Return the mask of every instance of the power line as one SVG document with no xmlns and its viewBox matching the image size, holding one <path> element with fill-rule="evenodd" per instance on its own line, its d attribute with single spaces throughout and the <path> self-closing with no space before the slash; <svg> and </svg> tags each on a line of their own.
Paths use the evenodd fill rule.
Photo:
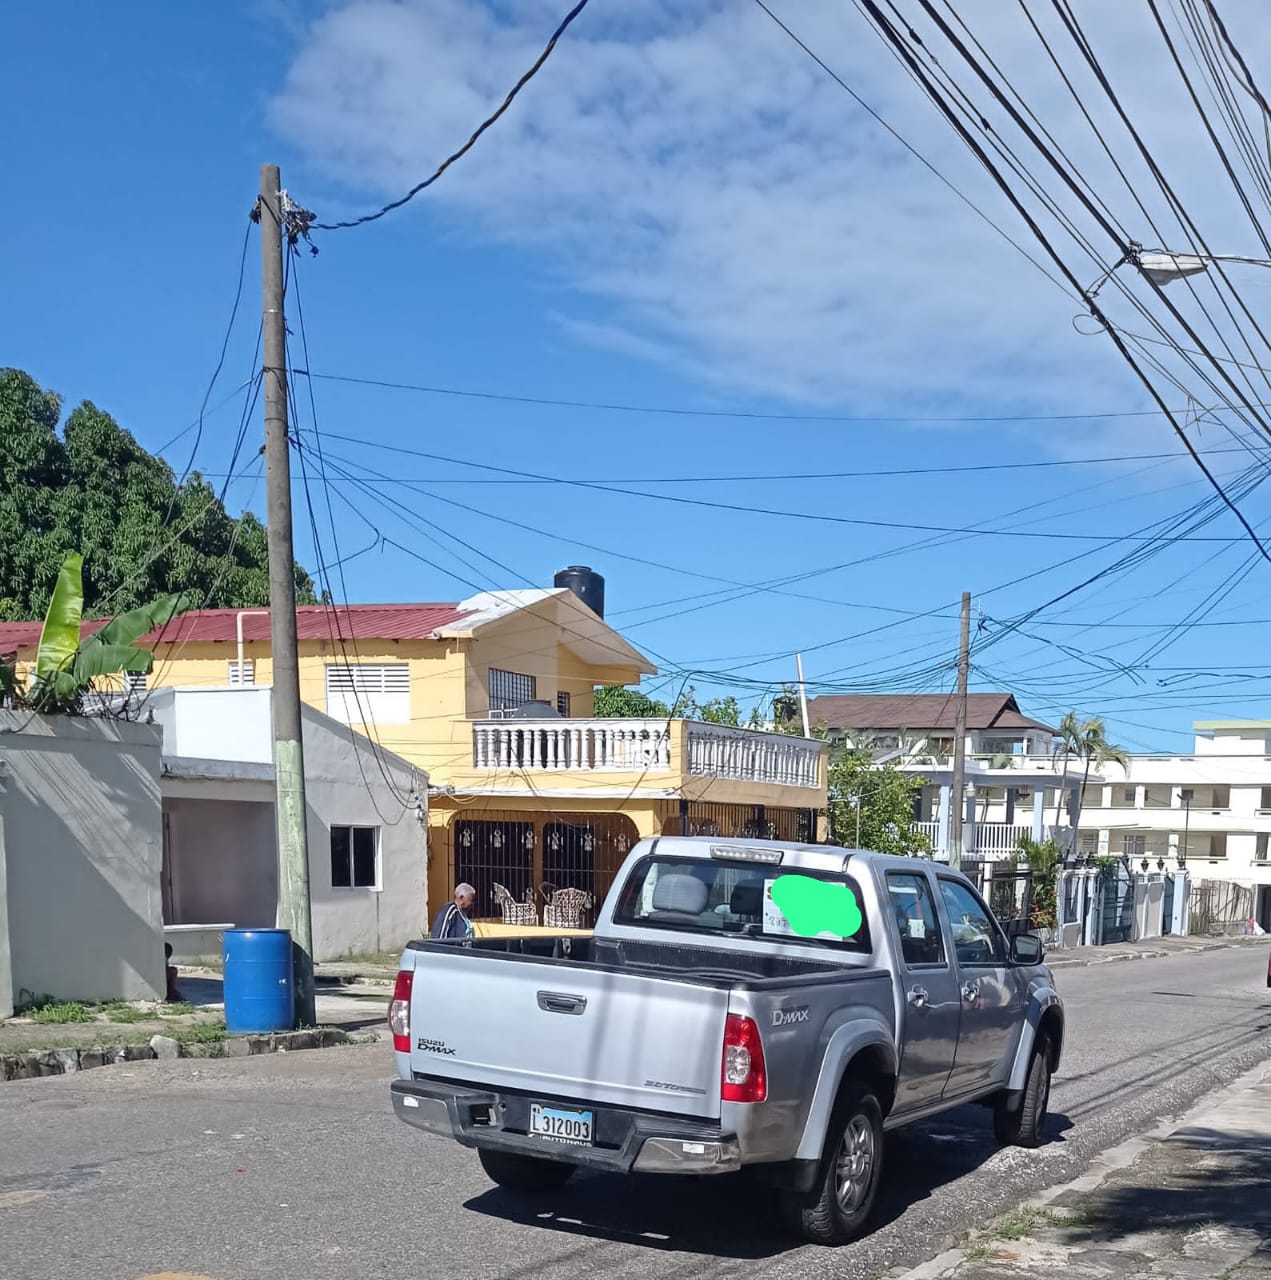
<svg viewBox="0 0 1271 1280">
<path fill-rule="evenodd" d="M 712 509 L 850 526 L 923 532 L 933 534 L 970 534 L 976 536 L 1014 537 L 1049 540 L 1102 541 L 1132 536 L 1123 534 L 988 529 L 962 526 L 946 526 L 912 522 L 875 520 L 822 513 L 795 511 L 650 492 L 588 481 L 573 480 L 382 443 L 327 432 L 328 438 L 440 462 L 528 478 L 538 481 L 655 501 Z M 1188 541 L 1232 543 L 1241 539 L 1212 536 L 1182 539 Z"/>
<path fill-rule="evenodd" d="M 578 0 L 552 33 L 546 45 L 533 64 L 521 76 L 492 115 L 485 119 L 460 148 L 445 159 L 429 177 L 414 186 L 402 197 L 385 205 L 375 212 L 355 219 L 327 224 L 323 223 L 312 223 L 314 229 L 331 230 L 355 227 L 372 222 L 403 206 L 439 179 L 447 169 L 470 151 L 485 132 L 501 118 L 524 87 L 537 73 L 551 55 L 562 36 L 587 5 L 590 0 Z"/>
<path fill-rule="evenodd" d="M 1071 421 L 1099 421 L 1107 419 L 1155 417 L 1162 415 L 1161 409 L 1121 410 L 1082 413 L 914 416 L 910 415 L 849 415 L 786 413 L 692 408 L 685 406 L 666 406 L 545 397 L 403 382 L 348 375 L 323 373 L 305 369 L 295 369 L 295 374 L 328 381 L 440 396 L 522 404 L 530 406 L 653 415 L 768 421 L 843 423 L 891 423 L 972 424 Z"/>
</svg>

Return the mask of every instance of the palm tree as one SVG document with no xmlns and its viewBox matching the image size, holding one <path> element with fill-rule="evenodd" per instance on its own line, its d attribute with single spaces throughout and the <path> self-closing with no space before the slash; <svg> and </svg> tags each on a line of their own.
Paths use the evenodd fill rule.
<svg viewBox="0 0 1271 1280">
<path fill-rule="evenodd" d="M 1055 827 L 1059 827 L 1071 758 L 1079 754 L 1079 747 L 1082 731 L 1082 726 L 1073 710 L 1064 716 L 1060 722 L 1057 734 L 1058 739 L 1052 750 L 1052 758 L 1063 757 L 1063 768 L 1060 787 L 1057 794 Z"/>
<path fill-rule="evenodd" d="M 1062 755 L 1064 763 L 1056 814 L 1056 827 L 1059 823 L 1070 760 L 1074 757 L 1083 760 L 1084 766 L 1081 793 L 1083 797 L 1092 768 L 1115 763 L 1128 770 L 1129 756 L 1124 750 L 1107 739 L 1103 718 L 1095 716 L 1079 722 L 1075 712 L 1068 712 L 1061 721 L 1058 732 L 1059 741 L 1053 751 L 1056 756 Z"/>
</svg>

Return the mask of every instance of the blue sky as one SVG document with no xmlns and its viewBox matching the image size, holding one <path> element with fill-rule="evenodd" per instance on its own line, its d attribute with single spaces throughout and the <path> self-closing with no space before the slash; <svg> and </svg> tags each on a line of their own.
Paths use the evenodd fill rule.
<svg viewBox="0 0 1271 1280">
<path fill-rule="evenodd" d="M 1104 543 L 1182 512 L 1210 493 L 1143 392 L 1103 340 L 1074 332 L 1075 305 L 907 154 L 749 4 L 631 2 L 619 14 L 589 9 L 505 120 L 455 170 L 408 208 L 364 228 L 317 234 L 318 256 L 297 263 L 313 373 L 534 398 L 698 410 L 701 416 L 548 406 L 312 380 L 351 600 L 456 599 L 477 589 L 546 584 L 561 564 L 590 562 L 607 576 L 610 619 L 665 667 L 669 693 L 691 672 L 700 696 L 735 687 L 744 703 L 794 675 L 793 652 L 803 650 L 809 681 L 836 690 L 949 689 L 959 591 L 977 594 L 975 688 L 1012 689 L 1035 715 L 1105 714 L 1114 738 L 1137 750 L 1184 750 L 1192 719 L 1267 715 L 1265 564 L 1251 565 L 1235 519 L 1220 517 L 1181 543 L 1077 593 L 1010 633 L 1005 625 L 1110 565 L 1128 548 Z M 327 222 L 370 210 L 422 177 L 471 130 L 534 55 L 563 8 L 542 0 L 490 8 L 461 1 L 273 3 L 19 6 L 0 54 L 0 104 L 8 130 L 0 362 L 25 369 L 72 404 L 89 397 L 156 450 L 195 420 L 228 320 L 259 162 L 277 161 L 292 197 Z M 780 6 L 782 13 L 987 214 L 1020 235 L 1007 209 L 874 42 L 832 5 Z M 257 327 L 259 259 L 251 233 L 242 306 L 213 406 L 250 378 Z M 209 475 L 226 471 L 243 397 L 208 415 L 192 460 Z M 722 510 L 497 474 L 484 465 L 827 520 Z M 1190 160 L 1182 172 L 1233 253 L 1257 250 Z M 1212 424 L 1196 435 L 1217 474 L 1231 478 L 1249 460 Z M 1126 63 L 1154 128 L 1181 128 L 1178 102 L 1152 105 L 1150 67 Z M 297 557 L 313 570 L 319 558 L 298 492 Z M 261 487 L 249 477 L 230 484 L 230 506 L 262 509 Z M 1139 36 L 1113 16 L 1101 33 L 1113 58 Z M 1240 286 L 1252 309 L 1266 304 L 1271 286 L 1254 268 Z M 335 559 L 323 486 L 315 482 L 323 557 Z M 196 439 L 187 432 L 165 454 L 179 473 Z M 1020 32 L 991 24 L 1006 54 L 1022 48 Z M 1258 490 L 1241 507 L 1256 524 L 1269 515 Z M 377 500 L 335 473 L 349 468 L 366 479 Z M 762 477 L 665 484 L 665 477 Z M 303 385 L 299 426 L 315 426 Z M 1204 626 L 1174 633 L 1195 607 Z M 978 537 L 930 529 L 1008 530 Z"/>
</svg>

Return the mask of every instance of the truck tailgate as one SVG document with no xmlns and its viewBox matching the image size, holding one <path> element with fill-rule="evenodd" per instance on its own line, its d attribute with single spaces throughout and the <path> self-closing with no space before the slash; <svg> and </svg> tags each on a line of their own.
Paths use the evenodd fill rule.
<svg viewBox="0 0 1271 1280">
<path fill-rule="evenodd" d="M 692 1117 L 719 1117 L 722 1046 L 729 999 L 728 987 L 667 979 L 614 969 L 487 956 L 476 950 L 437 948 L 417 956 L 411 1004 L 411 1071 L 418 1075 Z"/>
</svg>

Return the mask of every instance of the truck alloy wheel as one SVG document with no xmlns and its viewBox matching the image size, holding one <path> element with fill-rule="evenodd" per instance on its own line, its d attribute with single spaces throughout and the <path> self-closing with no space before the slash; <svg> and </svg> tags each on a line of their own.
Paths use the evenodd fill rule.
<svg viewBox="0 0 1271 1280">
<path fill-rule="evenodd" d="M 787 1223 L 804 1239 L 824 1245 L 844 1244 L 861 1234 L 871 1213 L 881 1174 L 883 1153 L 883 1127 L 881 1107 L 873 1094 L 854 1090 L 845 1096 L 826 1144 L 832 1143 L 832 1155 L 824 1163 L 822 1179 L 815 1192 L 816 1200 L 810 1204 L 806 1198 L 788 1197 L 782 1202 Z"/>
<path fill-rule="evenodd" d="M 567 1183 L 575 1168 L 566 1163 L 509 1152 L 479 1149 L 478 1156 L 486 1175 L 498 1185 L 508 1190 L 524 1192 L 544 1192 L 557 1189 Z"/>
</svg>

